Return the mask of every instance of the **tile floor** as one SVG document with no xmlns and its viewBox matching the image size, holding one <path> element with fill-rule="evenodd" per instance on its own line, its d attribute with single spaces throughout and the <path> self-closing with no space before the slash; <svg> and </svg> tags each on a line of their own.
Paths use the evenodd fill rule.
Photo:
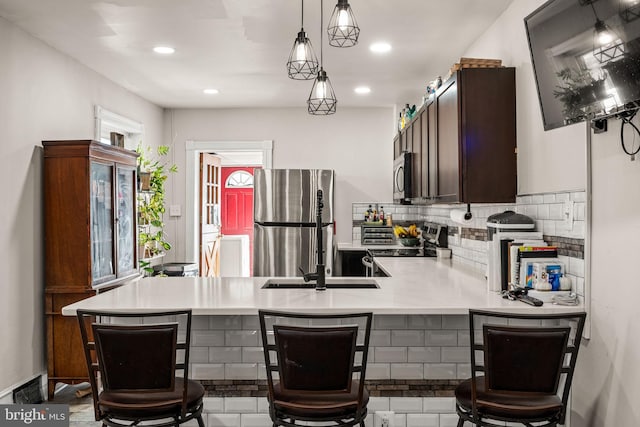
<svg viewBox="0 0 640 427">
<path fill-rule="evenodd" d="M 52 403 L 69 404 L 69 427 L 99 427 L 103 424 L 96 421 L 93 412 L 93 402 L 90 394 L 80 397 L 75 394 L 79 391 L 85 390 L 89 387 L 89 383 L 85 383 L 76 385 L 72 385 L 57 383 L 56 390 Z"/>
<path fill-rule="evenodd" d="M 69 404 L 69 413 L 70 427 L 101 427 L 102 423 L 95 421 L 91 395 L 80 397 L 76 397 L 76 391 L 88 389 L 89 383 L 77 385 L 57 384 L 53 403 L 65 404 Z"/>
</svg>

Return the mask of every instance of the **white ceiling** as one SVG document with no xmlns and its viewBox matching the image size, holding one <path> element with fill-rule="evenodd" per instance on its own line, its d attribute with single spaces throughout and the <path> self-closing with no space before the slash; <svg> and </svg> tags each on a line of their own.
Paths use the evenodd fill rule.
<svg viewBox="0 0 640 427">
<path fill-rule="evenodd" d="M 209 108 L 305 106 L 313 82 L 289 80 L 284 67 L 300 25 L 300 0 L 0 0 L 0 15 L 42 40 L 140 96 L 163 107 L 186 108 Z M 349 0 L 361 30 L 359 44 L 351 48 L 329 48 L 324 31 L 324 67 L 333 85 L 340 106 L 386 106 L 418 102 L 427 83 L 448 70 L 464 51 L 508 6 L 511 0 Z M 318 55 L 320 48 L 320 0 L 305 0 L 305 28 Z M 373 55 L 368 48 L 374 41 L 388 41 L 394 49 L 386 55 Z M 150 50 L 157 45 L 168 45 L 177 49 L 173 56 L 159 56 Z M 325 27 L 336 0 L 325 0 L 324 5 Z M 356 95 L 352 90 L 359 85 L 371 86 L 372 92 L 366 96 Z M 217 88 L 219 95 L 203 95 L 203 88 Z"/>
</svg>

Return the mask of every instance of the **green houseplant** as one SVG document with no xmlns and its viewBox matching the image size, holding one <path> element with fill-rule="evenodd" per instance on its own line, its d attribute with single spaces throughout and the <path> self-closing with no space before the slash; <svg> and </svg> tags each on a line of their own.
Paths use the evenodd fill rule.
<svg viewBox="0 0 640 427">
<path fill-rule="evenodd" d="M 553 93 L 564 105 L 563 113 L 567 124 L 576 123 L 582 121 L 591 113 L 599 112 L 602 108 L 600 102 L 607 96 L 605 88 L 605 78 L 595 79 L 591 74 L 588 69 L 582 68 L 566 68 L 556 73 L 557 76 L 562 82 Z"/>
<path fill-rule="evenodd" d="M 140 189 L 137 200 L 139 232 L 138 242 L 141 247 L 141 257 L 140 266 L 147 273 L 153 272 L 149 261 L 144 259 L 161 254 L 171 249 L 171 245 L 167 240 L 164 232 L 165 194 L 164 186 L 169 174 L 177 172 L 177 166 L 165 160 L 169 152 L 169 146 L 165 145 L 158 146 L 154 153 L 150 147 L 144 147 L 141 142 L 135 150 L 139 155 L 137 163 L 139 176 L 142 176 Z M 148 174 L 148 186 L 145 182 L 145 174 Z"/>
</svg>

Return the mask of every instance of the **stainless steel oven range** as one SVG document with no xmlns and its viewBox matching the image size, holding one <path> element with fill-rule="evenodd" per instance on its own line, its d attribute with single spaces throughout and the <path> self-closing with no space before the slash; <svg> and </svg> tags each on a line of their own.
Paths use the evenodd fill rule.
<svg viewBox="0 0 640 427">
<path fill-rule="evenodd" d="M 421 227 L 422 233 L 421 245 L 414 247 L 368 247 L 367 254 L 363 259 L 363 263 L 367 269 L 367 276 L 373 276 L 380 275 L 380 271 L 376 267 L 375 258 L 384 257 L 435 257 L 437 247 L 447 248 L 448 244 L 448 229 L 447 225 L 429 222 L 425 222 Z"/>
</svg>

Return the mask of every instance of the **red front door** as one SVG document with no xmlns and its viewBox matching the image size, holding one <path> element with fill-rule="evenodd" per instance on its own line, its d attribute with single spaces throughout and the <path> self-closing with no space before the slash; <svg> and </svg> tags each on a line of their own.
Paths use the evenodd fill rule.
<svg viewBox="0 0 640 427">
<path fill-rule="evenodd" d="M 223 235 L 248 235 L 250 244 L 249 252 L 250 264 L 252 270 L 253 230 L 253 167 L 223 167 L 221 181 L 223 185 L 221 190 L 222 202 L 222 214 L 221 223 Z"/>
</svg>

